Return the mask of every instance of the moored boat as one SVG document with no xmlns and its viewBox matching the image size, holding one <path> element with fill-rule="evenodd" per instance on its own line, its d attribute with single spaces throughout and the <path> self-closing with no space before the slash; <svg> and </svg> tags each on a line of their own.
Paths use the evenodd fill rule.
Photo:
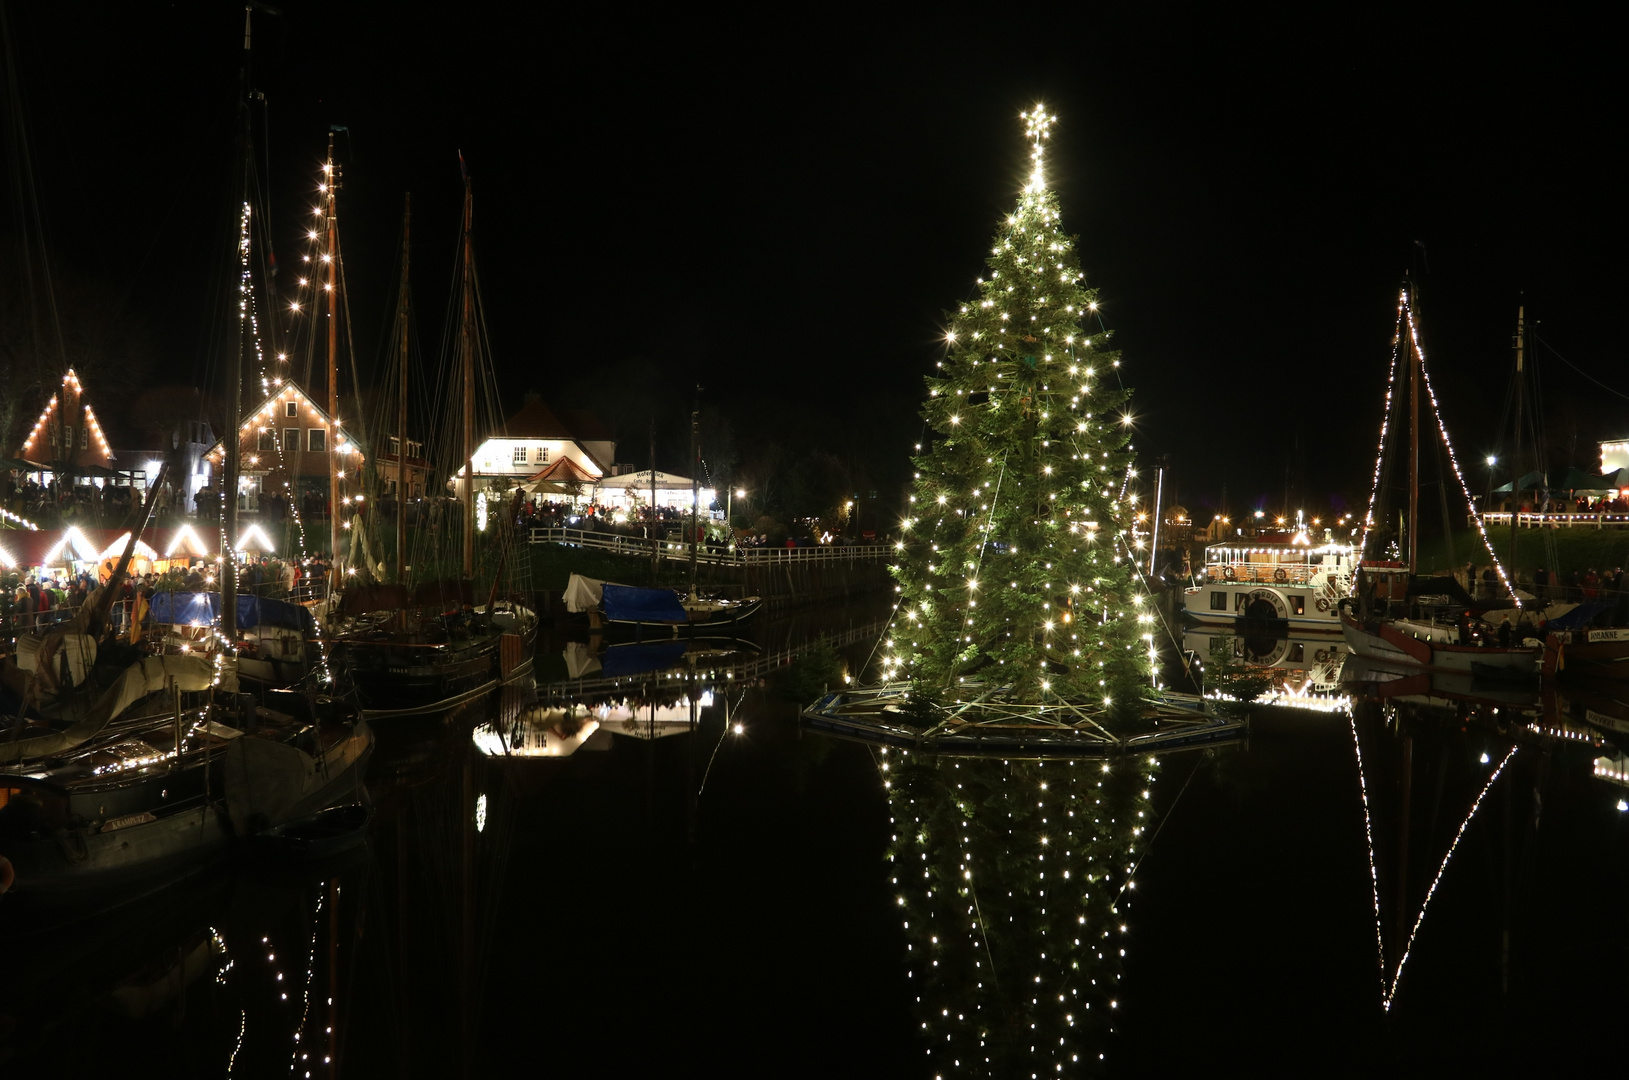
<svg viewBox="0 0 1629 1080">
<path fill-rule="evenodd" d="M 736 624 L 750 618 L 762 608 L 763 600 L 758 595 L 735 600 L 670 589 L 633 587 L 572 574 L 565 592 L 565 602 L 570 612 L 587 613 L 591 628 L 604 629 L 609 627 L 644 628 L 671 631 L 710 629 Z"/>
<path fill-rule="evenodd" d="M 1338 544 L 1326 535 L 1326 543 L 1314 547 L 1303 532 L 1290 537 L 1233 540 L 1208 546 L 1200 583 L 1185 590 L 1185 611 L 1189 619 L 1204 625 L 1232 626 L 1246 624 L 1294 632 L 1315 631 L 1339 632 L 1338 603 L 1350 594 L 1355 552 L 1351 544 Z"/>
</svg>

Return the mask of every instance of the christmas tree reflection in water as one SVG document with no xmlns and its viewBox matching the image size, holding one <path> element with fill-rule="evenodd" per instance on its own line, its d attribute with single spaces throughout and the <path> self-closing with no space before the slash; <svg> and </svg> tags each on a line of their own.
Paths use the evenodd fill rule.
<svg viewBox="0 0 1629 1080">
<path fill-rule="evenodd" d="M 1153 827 L 1149 801 L 1159 764 L 1153 757 L 1128 757 L 1116 761 L 953 758 L 883 751 L 891 814 L 890 874 L 907 940 L 907 968 L 934 1076 L 1078 1076 L 1096 1072 L 1107 1056 L 1106 1037 L 1113 1032 L 1128 928 L 1123 910 L 1135 887 L 1131 877 Z"/>
</svg>

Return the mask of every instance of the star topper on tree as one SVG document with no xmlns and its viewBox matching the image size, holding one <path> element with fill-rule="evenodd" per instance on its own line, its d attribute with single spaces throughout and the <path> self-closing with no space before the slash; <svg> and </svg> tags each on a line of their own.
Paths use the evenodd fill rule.
<svg viewBox="0 0 1629 1080">
<path fill-rule="evenodd" d="M 1119 354 L 1105 348 L 1108 332 L 1091 333 L 1086 318 L 1097 311 L 1096 293 L 1085 285 L 1072 238 L 1062 228 L 1056 197 L 1044 184 L 1044 148 L 1056 118 L 1039 105 L 1022 115 L 1034 165 L 1014 211 L 1001 223 L 974 296 L 949 315 L 946 355 L 926 382 L 929 395 L 921 414 L 932 431 L 915 461 L 917 476 L 895 573 L 901 596 L 883 665 L 884 678 L 910 681 L 916 694 L 934 702 L 965 701 L 1072 708 L 1084 717 L 1135 715 L 1150 694 L 1153 615 L 1132 557 L 1137 496 L 1127 490 L 1131 475 L 1129 393 L 1118 381 Z"/>
</svg>

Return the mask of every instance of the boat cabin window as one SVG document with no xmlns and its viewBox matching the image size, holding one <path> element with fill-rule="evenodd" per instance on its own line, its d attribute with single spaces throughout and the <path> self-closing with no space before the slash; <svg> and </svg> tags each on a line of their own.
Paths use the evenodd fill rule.
<svg viewBox="0 0 1629 1080">
<path fill-rule="evenodd" d="M 1225 592 L 1217 591 L 1210 592 L 1210 609 L 1214 611 L 1227 611 L 1227 596 Z"/>
</svg>

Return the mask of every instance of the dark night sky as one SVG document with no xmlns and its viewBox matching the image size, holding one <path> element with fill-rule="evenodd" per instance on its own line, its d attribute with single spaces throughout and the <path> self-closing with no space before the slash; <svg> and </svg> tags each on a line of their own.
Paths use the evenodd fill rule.
<svg viewBox="0 0 1629 1080">
<path fill-rule="evenodd" d="M 855 447 L 885 469 L 903 468 L 944 311 L 969 292 L 997 220 L 1013 203 L 1025 160 L 1017 113 L 1039 99 L 1060 116 L 1049 172 L 1137 394 L 1138 451 L 1170 454 L 1179 496 L 1199 507 L 1226 485 L 1231 501 L 1281 503 L 1288 468 L 1310 504 L 1366 495 L 1398 282 L 1423 241 L 1430 263 L 1422 281 L 1426 344 L 1463 458 L 1474 462 L 1495 446 L 1519 297 L 1561 354 L 1616 389 L 1627 391 L 1621 186 L 1623 70 L 1590 23 L 1413 25 L 1399 8 L 1351 9 L 1327 24 L 1245 12 L 1196 24 L 1024 11 L 993 21 L 795 11 L 727 17 L 596 6 L 591 13 L 374 15 L 297 2 L 258 20 L 254 84 L 269 96 L 270 178 L 281 259 L 298 256 L 295 225 L 330 123 L 349 125 L 341 219 L 361 355 L 373 357 L 391 300 L 402 191 L 414 190 L 417 286 L 430 353 L 452 273 L 461 148 L 475 177 L 483 288 L 506 389 L 569 396 L 588 378 L 651 389 L 678 414 L 696 381 L 733 421 L 747 454 L 764 439 Z M 13 9 L 41 197 L 58 265 L 109 281 L 179 364 L 200 369 L 213 268 L 220 264 L 229 203 L 224 193 L 241 10 L 227 4 L 111 8 L 100 16 Z M 1629 433 L 1629 403 L 1546 361 L 1549 434 L 1590 465 L 1596 437 Z"/>
</svg>

